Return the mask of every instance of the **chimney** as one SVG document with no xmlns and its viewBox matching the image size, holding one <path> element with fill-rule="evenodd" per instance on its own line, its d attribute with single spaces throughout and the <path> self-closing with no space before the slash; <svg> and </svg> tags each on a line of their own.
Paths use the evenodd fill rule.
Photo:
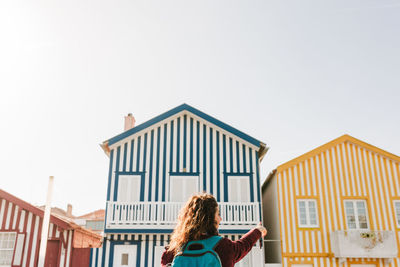
<svg viewBox="0 0 400 267">
<path fill-rule="evenodd" d="M 72 205 L 70 204 L 67 205 L 67 209 L 66 216 L 68 217 L 72 217 Z"/>
<path fill-rule="evenodd" d="M 129 113 L 125 118 L 124 131 L 126 131 L 130 129 L 134 128 L 135 124 L 135 119 L 132 114 L 133 113 Z"/>
</svg>

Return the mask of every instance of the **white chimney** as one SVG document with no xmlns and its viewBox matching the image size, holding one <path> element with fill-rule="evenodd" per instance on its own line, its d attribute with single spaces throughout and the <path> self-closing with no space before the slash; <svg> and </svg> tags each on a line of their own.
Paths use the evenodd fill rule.
<svg viewBox="0 0 400 267">
<path fill-rule="evenodd" d="M 67 217 L 72 217 L 72 206 L 73 205 L 69 204 L 67 206 L 67 212 L 66 213 Z"/>
<path fill-rule="evenodd" d="M 125 115 L 124 131 L 126 131 L 130 129 L 134 128 L 135 124 L 135 119 L 132 114 L 133 113 L 129 113 L 126 117 Z"/>
</svg>

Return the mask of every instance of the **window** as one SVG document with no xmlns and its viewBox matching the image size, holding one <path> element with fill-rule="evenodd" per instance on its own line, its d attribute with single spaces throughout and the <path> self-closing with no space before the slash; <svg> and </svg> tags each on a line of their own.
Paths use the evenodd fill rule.
<svg viewBox="0 0 400 267">
<path fill-rule="evenodd" d="M 318 227 L 317 206 L 317 201 L 314 199 L 299 199 L 297 200 L 298 210 L 298 219 L 299 227 Z"/>
<path fill-rule="evenodd" d="M 228 176 L 228 186 L 229 190 L 228 199 L 229 202 L 250 202 L 250 189 L 249 176 Z"/>
<path fill-rule="evenodd" d="M 136 202 L 140 200 L 140 191 L 141 179 L 141 175 L 119 175 L 118 186 L 118 201 L 123 202 Z"/>
<path fill-rule="evenodd" d="M 128 266 L 129 259 L 129 255 L 128 253 L 125 253 L 121 254 L 121 265 L 124 266 Z"/>
<path fill-rule="evenodd" d="M 366 202 L 365 200 L 345 200 L 344 203 L 346 216 L 346 220 L 348 229 L 369 229 L 367 215 Z"/>
<path fill-rule="evenodd" d="M 394 200 L 394 205 L 396 217 L 397 227 L 399 227 L 400 229 L 400 200 L 396 200 L 395 202 Z"/>
<path fill-rule="evenodd" d="M 94 221 L 89 220 L 87 221 L 86 222 L 86 228 L 91 229 L 97 231 L 102 231 L 104 227 L 104 221 L 102 220 L 98 221 L 92 220 Z"/>
<path fill-rule="evenodd" d="M 197 192 L 198 192 L 198 176 L 187 176 L 178 175 L 174 176 L 170 176 L 170 201 L 173 202 L 186 202 L 191 195 Z"/>
<path fill-rule="evenodd" d="M 11 266 L 11 263 L 13 255 L 16 238 L 16 233 L 12 232 L 0 232 L 0 266 L 7 265 Z"/>
</svg>

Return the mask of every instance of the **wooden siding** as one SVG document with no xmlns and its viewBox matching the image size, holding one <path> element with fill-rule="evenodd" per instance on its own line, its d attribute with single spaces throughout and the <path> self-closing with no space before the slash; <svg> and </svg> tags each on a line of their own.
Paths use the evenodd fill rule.
<svg viewBox="0 0 400 267">
<path fill-rule="evenodd" d="M 41 233 L 42 219 L 40 216 L 26 209 L 22 208 L 16 203 L 0 198 L 0 232 L 12 232 L 24 235 L 24 242 L 22 247 L 22 251 L 16 253 L 21 253 L 21 265 L 11 265 L 13 266 L 20 266 L 33 267 L 37 266 Z M 50 222 L 48 239 L 60 240 L 61 250 L 59 256 L 60 266 L 69 267 L 70 256 L 71 254 L 72 230 L 65 230 L 53 223 Z M 14 250 L 13 260 L 12 263 L 14 263 L 16 251 Z"/>
<path fill-rule="evenodd" d="M 199 191 L 204 191 L 214 194 L 218 201 L 228 201 L 227 174 L 239 174 L 248 175 L 251 191 L 249 192 L 251 201 L 260 202 L 260 191 L 258 163 L 258 148 L 252 144 L 187 111 L 183 111 L 154 125 L 125 138 L 110 146 L 110 162 L 107 201 L 117 201 L 118 174 L 142 174 L 142 179 L 140 201 L 169 201 L 169 174 L 199 174 L 200 182 Z"/>
<path fill-rule="evenodd" d="M 290 266 L 291 264 L 310 263 L 316 266 L 339 266 L 339 262 L 332 254 L 330 239 L 330 233 L 335 230 L 347 230 L 343 200 L 348 199 L 364 199 L 367 203 L 369 226 L 370 230 L 390 230 L 396 232 L 399 248 L 400 246 L 400 230 L 396 225 L 396 221 L 393 201 L 400 198 L 400 169 L 398 157 L 371 146 L 347 135 L 278 167 L 277 172 L 278 197 L 280 216 L 280 223 L 282 246 L 282 266 Z M 318 228 L 300 228 L 298 224 L 297 204 L 296 200 L 300 198 L 316 199 L 319 224 Z M 348 259 L 343 266 L 348 267 L 352 264 L 375 264 L 379 267 L 387 266 L 398 267 L 400 263 L 399 258 L 395 258 L 390 264 L 384 263 L 383 259 Z"/>
<path fill-rule="evenodd" d="M 103 244 L 103 248 L 97 248 L 91 249 L 90 262 L 90 267 L 112 267 L 113 263 L 113 246 L 122 244 L 137 245 L 136 267 L 156 267 L 160 266 L 161 260 L 161 254 L 154 253 L 157 248 L 161 248 L 160 253 L 164 252 L 164 247 L 167 246 L 170 240 L 170 235 L 166 234 L 108 234 L 104 240 Z M 240 239 L 242 235 L 221 235 L 234 241 Z M 257 250 L 258 243 L 254 246 Z M 106 262 L 110 262 L 107 265 Z"/>
</svg>

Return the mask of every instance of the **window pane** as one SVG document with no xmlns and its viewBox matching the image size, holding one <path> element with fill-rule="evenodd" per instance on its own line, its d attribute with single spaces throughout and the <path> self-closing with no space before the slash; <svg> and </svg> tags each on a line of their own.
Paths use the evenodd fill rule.
<svg viewBox="0 0 400 267">
<path fill-rule="evenodd" d="M 129 255 L 130 254 L 124 253 L 122 254 L 121 255 L 121 265 L 125 266 L 126 265 L 127 267 L 128 263 Z"/>
<path fill-rule="evenodd" d="M 12 258 L 14 250 L 14 248 L 16 237 L 16 233 L 8 232 L 2 232 L 4 233 L 0 233 L 0 265 L 11 265 Z"/>
<path fill-rule="evenodd" d="M 298 201 L 299 209 L 300 226 L 306 226 L 307 224 L 306 212 L 305 201 L 301 200 L 303 201 Z"/>
<path fill-rule="evenodd" d="M 400 201 L 396 201 L 395 204 L 395 212 L 397 220 L 397 224 L 400 228 Z"/>
<path fill-rule="evenodd" d="M 354 212 L 353 202 L 349 201 L 346 201 L 345 203 L 345 207 L 347 223 L 349 229 L 355 229 L 357 228 L 356 225 L 355 213 Z"/>
<path fill-rule="evenodd" d="M 357 207 L 357 211 L 359 215 L 362 214 L 362 215 L 366 215 L 365 204 L 363 201 L 360 201 L 356 202 Z"/>
<path fill-rule="evenodd" d="M 313 200 L 311 200 L 308 202 L 309 206 L 309 220 L 311 225 L 313 226 L 317 225 L 316 212 L 315 201 Z"/>
</svg>

